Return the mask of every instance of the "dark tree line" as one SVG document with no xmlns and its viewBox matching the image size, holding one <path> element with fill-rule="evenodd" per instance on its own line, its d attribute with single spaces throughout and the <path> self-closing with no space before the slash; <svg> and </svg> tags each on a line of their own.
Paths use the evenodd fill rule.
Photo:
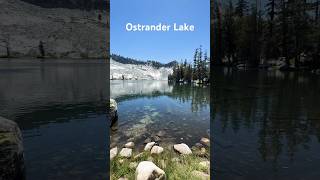
<svg viewBox="0 0 320 180">
<path fill-rule="evenodd" d="M 319 12 L 320 0 L 307 1 L 303 0 L 269 0 L 265 1 L 259 0 L 248 2 L 247 0 L 227 1 L 221 1 L 215 0 L 213 7 L 214 19 L 213 24 L 214 28 L 213 41 L 213 52 L 214 56 L 213 61 L 214 65 L 234 65 L 243 64 L 250 67 L 256 67 L 282 61 L 284 68 L 297 68 L 301 67 L 320 68 L 320 29 Z"/>
<path fill-rule="evenodd" d="M 127 64 L 144 65 L 148 65 L 152 66 L 156 68 L 167 67 L 173 67 L 177 64 L 179 64 L 175 61 L 172 61 L 168 63 L 161 63 L 157 61 L 153 60 L 144 61 L 138 60 L 132 58 L 124 57 L 120 55 L 115 54 L 111 54 L 111 58 L 115 61 L 123 64 Z"/>
<path fill-rule="evenodd" d="M 193 64 L 187 62 L 187 60 L 178 64 L 177 64 L 173 67 L 173 71 L 172 75 L 169 75 L 168 80 L 178 82 L 186 82 L 190 83 L 192 81 L 198 81 L 198 83 L 209 83 L 210 65 L 209 66 L 210 61 L 206 51 L 204 53 L 203 51 L 201 45 L 199 49 L 198 47 L 195 51 L 193 59 Z"/>
</svg>

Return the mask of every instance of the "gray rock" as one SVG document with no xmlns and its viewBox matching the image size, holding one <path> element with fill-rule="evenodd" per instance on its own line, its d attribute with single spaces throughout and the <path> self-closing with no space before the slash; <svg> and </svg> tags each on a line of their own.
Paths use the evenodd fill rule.
<svg viewBox="0 0 320 180">
<path fill-rule="evenodd" d="M 201 143 L 197 143 L 196 142 L 195 147 L 200 148 L 204 147 L 203 146 Z"/>
<path fill-rule="evenodd" d="M 115 158 L 118 152 L 118 148 L 116 147 L 115 147 L 111 149 L 110 152 L 110 160 L 113 160 L 114 156 Z"/>
<path fill-rule="evenodd" d="M 111 126 L 116 122 L 118 118 L 117 111 L 117 104 L 115 100 L 114 99 L 110 99 L 109 101 L 109 105 L 108 114 L 107 112 L 110 122 L 110 126 Z"/>
<path fill-rule="evenodd" d="M 156 135 L 157 136 L 153 136 L 154 141 L 157 142 L 161 141 L 161 138 L 160 137 Z"/>
<path fill-rule="evenodd" d="M 165 132 L 163 131 L 159 131 L 156 135 L 160 137 L 164 136 L 165 134 Z"/>
<path fill-rule="evenodd" d="M 150 151 L 151 149 L 155 144 L 155 142 L 149 142 L 151 143 L 147 143 L 144 149 L 144 151 Z"/>
<path fill-rule="evenodd" d="M 151 150 L 151 154 L 161 154 L 164 150 L 162 147 L 158 146 L 153 146 Z"/>
<path fill-rule="evenodd" d="M 205 137 L 201 138 L 200 143 L 201 141 L 201 144 L 208 146 L 210 146 L 210 140 L 207 138 L 203 138 Z"/>
<path fill-rule="evenodd" d="M 154 164 L 153 162 L 147 161 L 141 161 L 136 169 L 136 180 L 165 180 L 166 178 L 165 172 Z"/>
<path fill-rule="evenodd" d="M 144 144 L 150 143 L 151 141 L 150 137 L 149 139 L 148 137 L 146 140 L 145 138 Z"/>
<path fill-rule="evenodd" d="M 119 157 L 124 157 L 128 158 L 132 156 L 132 149 L 128 148 L 122 148 L 122 149 L 119 154 L 121 156 Z"/>
<path fill-rule="evenodd" d="M 185 155 L 192 154 L 192 152 L 190 148 L 188 147 L 189 146 L 183 143 L 179 144 L 176 144 L 173 146 L 174 150 L 175 150 L 181 154 Z"/>
<path fill-rule="evenodd" d="M 0 117 L 0 179 L 24 179 L 25 175 L 24 157 L 23 148 L 23 142 L 21 132 L 17 124 L 14 122 L 10 120 Z"/>
<path fill-rule="evenodd" d="M 133 143 L 135 142 L 129 142 L 125 144 L 125 147 L 128 148 L 133 148 L 135 144 Z"/>
</svg>

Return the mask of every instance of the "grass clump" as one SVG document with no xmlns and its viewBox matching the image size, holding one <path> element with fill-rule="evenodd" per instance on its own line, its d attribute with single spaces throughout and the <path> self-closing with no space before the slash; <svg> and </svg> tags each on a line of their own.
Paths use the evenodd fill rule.
<svg viewBox="0 0 320 180">
<path fill-rule="evenodd" d="M 209 170 L 198 164 L 202 161 L 208 161 L 208 153 L 204 156 L 199 156 L 194 153 L 189 155 L 180 155 L 172 150 L 165 149 L 164 152 L 158 155 L 151 155 L 150 152 L 143 152 L 128 159 L 123 159 L 118 157 L 114 158 L 111 162 L 111 173 L 110 171 L 111 180 L 117 180 L 121 177 L 125 177 L 131 180 L 135 180 L 135 171 L 136 167 L 130 167 L 130 163 L 136 163 L 137 166 L 141 161 L 151 161 L 160 168 L 165 171 L 167 179 L 172 180 L 176 180 L 189 179 L 198 180 L 202 179 L 194 176 L 192 172 L 196 170 L 209 174 Z"/>
</svg>

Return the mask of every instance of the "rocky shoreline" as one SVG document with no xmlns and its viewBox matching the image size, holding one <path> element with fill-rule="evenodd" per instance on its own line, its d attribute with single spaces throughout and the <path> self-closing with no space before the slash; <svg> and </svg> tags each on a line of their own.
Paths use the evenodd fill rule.
<svg viewBox="0 0 320 180">
<path fill-rule="evenodd" d="M 149 142 L 150 138 L 147 138 L 144 143 L 144 149 L 140 152 L 133 152 L 136 146 L 133 141 L 129 141 L 122 146 L 121 149 L 117 146 L 111 147 L 110 153 L 111 169 L 111 175 L 110 179 L 126 180 L 131 179 L 142 180 L 165 179 L 184 178 L 180 176 L 185 176 L 189 178 L 198 179 L 205 180 L 210 179 L 210 162 L 209 158 L 210 150 L 210 139 L 204 137 L 191 148 L 185 143 L 174 144 L 167 147 L 162 147 L 158 142 Z"/>
</svg>

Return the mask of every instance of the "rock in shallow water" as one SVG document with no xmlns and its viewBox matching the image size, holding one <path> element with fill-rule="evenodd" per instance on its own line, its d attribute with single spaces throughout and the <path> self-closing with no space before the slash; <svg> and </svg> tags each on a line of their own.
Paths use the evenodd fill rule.
<svg viewBox="0 0 320 180">
<path fill-rule="evenodd" d="M 155 145 L 155 142 L 149 142 L 151 143 L 147 143 L 144 149 L 144 151 L 148 151 L 152 149 L 151 148 Z"/>
<path fill-rule="evenodd" d="M 153 162 L 147 161 L 141 161 L 136 169 L 136 180 L 165 180 L 166 178 L 165 172 L 154 164 Z"/>
<path fill-rule="evenodd" d="M 24 161 L 23 146 L 21 131 L 16 123 L 10 120 L 0 117 L 0 179 L 24 179 L 25 175 L 24 173 L 25 171 Z"/>
<path fill-rule="evenodd" d="M 133 142 L 129 142 L 125 144 L 125 147 L 128 148 L 133 148 L 135 144 Z"/>
<path fill-rule="evenodd" d="M 132 156 L 132 149 L 128 148 L 123 148 L 120 152 L 120 154 L 119 152 L 120 157 L 124 157 L 128 158 Z"/>
<path fill-rule="evenodd" d="M 172 147 L 181 154 L 185 155 L 190 154 L 192 154 L 192 152 L 190 148 L 188 147 L 189 146 L 183 143 L 179 144 L 176 144 Z"/>
<path fill-rule="evenodd" d="M 201 138 L 200 142 L 204 145 L 209 146 L 210 146 L 210 140 L 207 138 L 203 138 L 205 137 Z"/>
</svg>

